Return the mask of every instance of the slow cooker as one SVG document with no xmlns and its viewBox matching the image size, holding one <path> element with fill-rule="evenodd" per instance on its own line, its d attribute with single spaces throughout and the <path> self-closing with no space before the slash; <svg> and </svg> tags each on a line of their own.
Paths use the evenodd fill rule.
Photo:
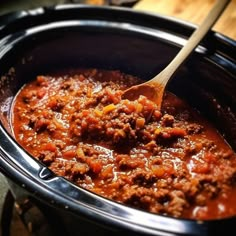
<svg viewBox="0 0 236 236">
<path fill-rule="evenodd" d="M 41 8 L 27 11 L 19 11 L 2 16 L 0 20 L 0 116 L 0 170 L 6 177 L 14 197 L 21 201 L 29 200 L 37 211 L 36 220 L 44 222 L 39 229 L 32 229 L 34 235 L 110 235 L 156 235 L 161 236 L 192 235 L 235 235 L 236 217 L 218 220 L 200 221 L 173 218 L 150 213 L 135 209 L 109 200 L 76 186 L 67 180 L 54 174 L 45 166 L 26 153 L 15 140 L 12 132 L 10 120 L 11 116 L 10 108 L 15 95 L 22 86 L 38 74 L 46 73 L 56 68 L 79 67 L 91 67 L 120 70 L 147 80 L 151 78 L 167 65 L 180 49 L 197 26 L 182 21 L 160 15 L 156 15 L 115 7 L 99 7 L 73 4 Z M 236 42 L 214 31 L 210 31 L 188 60 L 178 71 L 166 88 L 186 100 L 216 126 L 231 146 L 236 150 Z"/>
</svg>

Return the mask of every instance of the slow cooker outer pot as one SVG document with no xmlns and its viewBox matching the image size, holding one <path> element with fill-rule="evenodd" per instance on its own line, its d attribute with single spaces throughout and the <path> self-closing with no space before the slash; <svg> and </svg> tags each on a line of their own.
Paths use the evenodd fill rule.
<svg viewBox="0 0 236 236">
<path fill-rule="evenodd" d="M 1 70 L 0 91 L 0 116 L 1 120 L 0 133 L 0 161 L 1 171 L 5 174 L 16 197 L 20 195 L 29 198 L 41 209 L 45 208 L 50 222 L 57 225 L 56 235 L 63 231 L 68 235 L 96 233 L 102 235 L 134 234 L 147 235 L 220 235 L 224 234 L 231 235 L 235 234 L 234 226 L 236 222 L 236 217 L 226 219 L 202 222 L 191 220 L 177 219 L 153 214 L 130 208 L 103 198 L 78 187 L 63 178 L 55 176 L 52 172 L 25 152 L 15 141 L 12 134 L 10 124 L 10 107 L 15 95 L 22 85 L 39 73 L 46 73 L 58 68 L 79 67 L 92 67 L 110 69 L 117 69 L 144 78 L 150 78 L 164 67 L 175 55 L 194 29 L 194 26 L 162 16 L 155 15 L 118 8 L 95 7 L 79 5 L 62 5 L 53 7 L 13 13 L 3 17 L 0 22 L 3 22 L 0 29 L 0 66 Z M 235 116 L 236 100 L 236 76 L 235 42 L 214 32 L 210 32 L 205 39 L 185 65 L 178 72 L 169 85 L 169 90 L 186 99 L 216 125 L 232 146 L 236 149 L 236 120 Z"/>
</svg>

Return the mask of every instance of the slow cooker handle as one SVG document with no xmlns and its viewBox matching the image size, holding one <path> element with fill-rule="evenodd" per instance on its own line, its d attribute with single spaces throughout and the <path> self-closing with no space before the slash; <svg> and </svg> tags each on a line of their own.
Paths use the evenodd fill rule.
<svg viewBox="0 0 236 236">
<path fill-rule="evenodd" d="M 39 16 L 44 14 L 46 8 L 42 7 L 41 7 L 34 9 L 17 11 L 9 13 L 2 15 L 0 15 L 0 39 L 5 36 L 13 33 L 19 30 L 24 29 L 27 25 L 31 26 L 37 24 L 37 20 L 36 19 L 35 21 L 33 17 L 37 18 Z"/>
<path fill-rule="evenodd" d="M 25 11 L 18 11 L 16 12 L 8 13 L 0 16 L 0 30 L 2 30 L 11 23 L 21 18 L 26 16 L 27 15 L 29 14 Z"/>
</svg>

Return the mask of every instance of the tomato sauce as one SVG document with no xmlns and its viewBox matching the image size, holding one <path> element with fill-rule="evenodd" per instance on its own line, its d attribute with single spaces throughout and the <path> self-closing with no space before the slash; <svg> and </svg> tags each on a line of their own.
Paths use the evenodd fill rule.
<svg viewBox="0 0 236 236">
<path fill-rule="evenodd" d="M 105 197 L 132 207 L 155 213 L 169 216 L 201 220 L 216 219 L 236 215 L 236 154 L 212 125 L 185 102 L 169 92 L 165 94 L 161 112 L 155 104 L 142 95 L 134 102 L 122 98 L 122 94 L 125 89 L 141 82 L 138 78 L 116 71 L 109 71 L 93 69 L 80 69 L 47 75 L 40 75 L 33 81 L 25 85 L 16 96 L 12 109 L 12 125 L 15 137 L 19 144 L 35 158 L 42 162 L 56 174 L 64 177 L 81 187 Z"/>
</svg>

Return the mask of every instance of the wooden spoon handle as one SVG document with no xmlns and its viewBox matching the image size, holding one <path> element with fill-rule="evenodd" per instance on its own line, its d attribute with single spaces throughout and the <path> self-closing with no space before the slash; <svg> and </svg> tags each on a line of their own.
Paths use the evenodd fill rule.
<svg viewBox="0 0 236 236">
<path fill-rule="evenodd" d="M 165 87 L 168 81 L 179 67 L 196 47 L 208 31 L 214 24 L 217 20 L 230 1 L 231 0 L 217 0 L 217 1 L 205 19 L 201 24 L 194 32 L 189 39 L 185 45 L 179 52 L 166 68 L 152 79 L 150 82 L 157 82 Z"/>
</svg>

